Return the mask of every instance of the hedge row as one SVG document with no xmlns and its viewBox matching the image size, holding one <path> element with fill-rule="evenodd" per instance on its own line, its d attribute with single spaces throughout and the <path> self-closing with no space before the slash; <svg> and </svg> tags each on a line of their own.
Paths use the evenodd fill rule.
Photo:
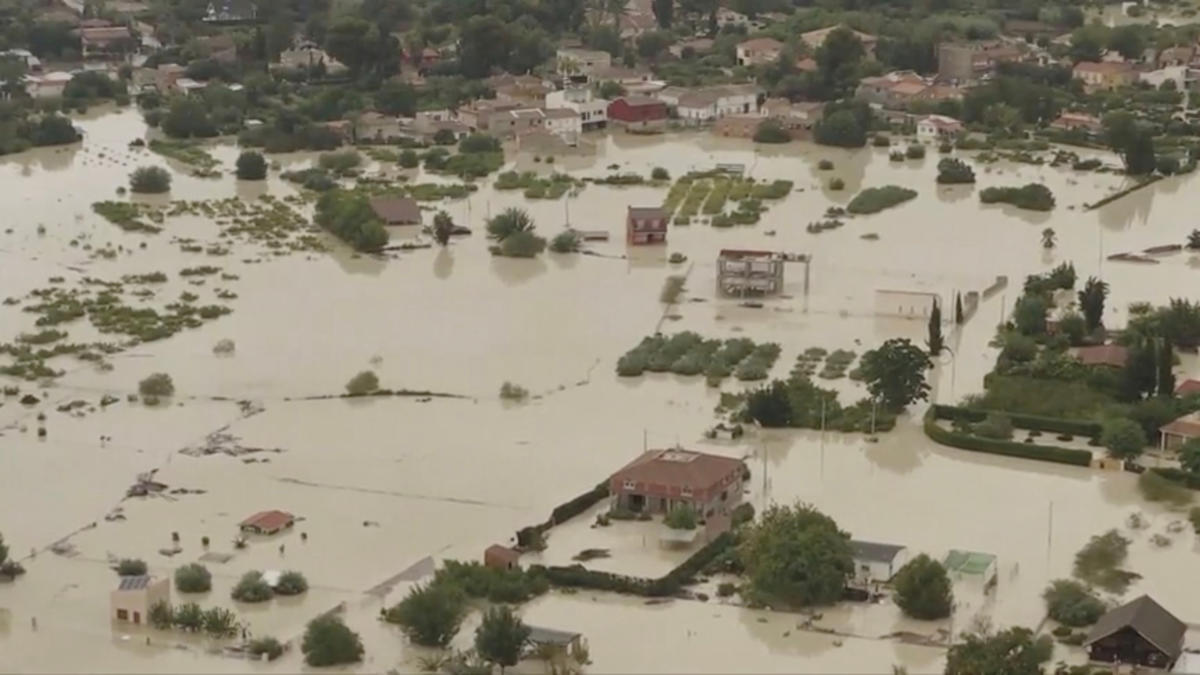
<svg viewBox="0 0 1200 675">
<path fill-rule="evenodd" d="M 650 597 L 662 597 L 674 595 L 700 572 L 735 544 L 736 540 L 731 532 L 723 532 L 667 574 L 657 579 L 635 577 L 587 569 L 581 565 L 544 567 L 535 566 L 530 569 L 539 569 L 554 586 L 583 588 Z"/>
<path fill-rule="evenodd" d="M 1200 490 L 1200 475 L 1176 468 L 1170 467 L 1153 467 L 1148 470 L 1165 478 L 1171 481 L 1193 490 Z"/>
<path fill-rule="evenodd" d="M 943 405 L 933 405 L 932 409 L 937 419 L 955 420 L 963 419 L 969 422 L 983 422 L 989 413 L 994 412 L 1004 415 L 1009 418 L 1015 428 L 1098 438 L 1101 432 L 1101 424 L 1094 421 L 1059 418 L 1008 412 L 982 410 Z"/>
<path fill-rule="evenodd" d="M 566 521 L 582 513 L 609 496 L 609 482 L 605 480 L 594 488 L 563 503 L 552 510 L 550 518 L 545 522 L 519 529 L 516 535 L 519 547 L 528 547 L 537 539 L 535 535 L 541 535 L 553 527 Z"/>
<path fill-rule="evenodd" d="M 1091 466 L 1092 455 L 1088 451 L 985 438 L 948 430 L 939 425 L 935 411 L 931 406 L 924 419 L 924 429 L 927 436 L 936 443 L 966 450 L 1081 466 Z"/>
</svg>

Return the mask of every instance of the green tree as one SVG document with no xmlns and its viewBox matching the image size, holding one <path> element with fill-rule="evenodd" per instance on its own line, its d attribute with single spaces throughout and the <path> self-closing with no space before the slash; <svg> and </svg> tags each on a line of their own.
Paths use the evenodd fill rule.
<svg viewBox="0 0 1200 675">
<path fill-rule="evenodd" d="M 484 613 L 482 621 L 476 631 L 475 640 L 475 650 L 485 661 L 499 666 L 502 674 L 505 668 L 516 665 L 529 638 L 531 630 L 507 605 L 492 606 Z"/>
<path fill-rule="evenodd" d="M 962 160 L 957 158 L 942 158 L 938 164 L 938 175 L 935 181 L 940 184 L 964 184 L 975 183 L 976 179 L 973 169 Z"/>
<path fill-rule="evenodd" d="M 360 396 L 369 394 L 379 390 L 380 384 L 378 377 L 373 371 L 361 371 L 348 381 L 345 388 L 348 394 L 352 396 Z"/>
<path fill-rule="evenodd" d="M 757 422 L 764 427 L 786 427 L 791 425 L 792 417 L 792 410 L 787 383 L 780 380 L 776 380 L 769 385 L 753 390 L 748 394 L 746 402 L 746 418 Z"/>
<path fill-rule="evenodd" d="M 818 68 L 818 74 L 823 83 L 834 96 L 831 98 L 839 98 L 848 94 L 857 83 L 859 68 L 866 53 L 861 41 L 852 31 L 845 27 L 840 27 L 829 34 L 816 52 L 815 57 Z"/>
<path fill-rule="evenodd" d="M 1049 616 L 1061 624 L 1072 627 L 1080 627 L 1094 624 L 1105 611 L 1104 603 L 1083 584 L 1074 580 L 1060 579 L 1052 582 L 1043 594 Z"/>
<path fill-rule="evenodd" d="M 1186 247 L 1190 250 L 1200 250 L 1200 229 L 1193 229 L 1188 235 Z"/>
<path fill-rule="evenodd" d="M 435 241 L 442 246 L 447 246 L 450 241 L 455 226 L 450 214 L 443 210 L 439 210 L 435 215 L 433 220 L 432 231 Z"/>
<path fill-rule="evenodd" d="M 202 565 L 198 563 L 190 563 L 176 569 L 174 575 L 174 583 L 177 590 L 182 593 L 199 593 L 211 590 L 211 573 Z"/>
<path fill-rule="evenodd" d="M 407 83 L 390 81 L 381 86 L 375 95 L 375 106 L 381 112 L 391 115 L 413 116 L 417 110 L 418 95 L 414 87 Z"/>
<path fill-rule="evenodd" d="M 840 147 L 865 147 L 867 140 L 867 129 L 862 126 L 854 113 L 847 110 L 842 110 L 833 113 L 820 120 L 815 126 L 813 136 L 815 143 Z"/>
<path fill-rule="evenodd" d="M 1147 130 L 1140 130 L 1134 137 L 1129 146 L 1124 150 L 1123 155 L 1127 173 L 1131 175 L 1147 175 L 1154 172 L 1158 165 L 1153 143 L 1153 137 L 1151 132 Z"/>
<path fill-rule="evenodd" d="M 792 140 L 790 134 L 778 121 L 768 118 L 758 124 L 753 136 L 753 141 L 757 143 L 772 144 L 778 144 L 787 143 Z"/>
<path fill-rule="evenodd" d="M 148 570 L 148 566 L 143 560 L 137 559 L 122 559 L 117 563 L 116 571 L 119 576 L 139 576 L 146 575 Z"/>
<path fill-rule="evenodd" d="M 309 622 L 303 637 L 301 648 L 307 665 L 317 667 L 354 663 L 361 661 L 364 650 L 359 636 L 345 625 L 340 617 L 333 615 L 323 615 Z"/>
<path fill-rule="evenodd" d="M 550 249 L 557 253 L 569 253 L 578 251 L 580 244 L 580 238 L 576 231 L 572 230 L 565 230 L 554 236 L 550 243 Z"/>
<path fill-rule="evenodd" d="M 1035 638 L 1032 631 L 1023 627 L 1013 627 L 994 635 L 982 634 L 968 634 L 964 641 L 951 647 L 948 653 L 944 673 L 950 675 L 1043 675 L 1041 664 L 1050 658 L 1053 648 L 1053 640 L 1045 635 Z"/>
<path fill-rule="evenodd" d="M 1072 346 L 1077 346 L 1081 345 L 1087 332 L 1086 321 L 1082 315 L 1074 311 L 1069 311 L 1058 318 L 1058 333 L 1067 337 L 1068 343 Z"/>
<path fill-rule="evenodd" d="M 236 163 L 236 174 L 238 179 L 243 180 L 261 180 L 265 179 L 267 172 L 267 163 L 262 154 L 254 151 L 245 151 L 240 154 Z"/>
<path fill-rule="evenodd" d="M 953 604 L 953 596 L 951 582 L 943 565 L 925 554 L 920 554 L 902 567 L 897 573 L 892 583 L 896 593 L 896 602 L 905 614 L 918 619 L 929 620 L 944 618 L 950 615 Z"/>
<path fill-rule="evenodd" d="M 219 132 L 209 116 L 209 109 L 199 95 L 190 97 L 177 97 L 171 100 L 167 113 L 162 119 L 160 126 L 163 132 L 168 136 L 174 138 L 182 138 L 199 137 L 204 138 L 216 136 Z"/>
<path fill-rule="evenodd" d="M 154 628 L 160 630 L 167 630 L 172 627 L 174 620 L 174 614 L 172 609 L 166 601 L 159 600 L 150 607 L 147 617 L 148 623 Z"/>
<path fill-rule="evenodd" d="M 357 72 L 365 66 L 375 55 L 374 49 L 378 40 L 378 30 L 373 35 L 371 23 L 359 17 L 343 15 L 332 22 L 329 26 L 324 45 L 326 50 L 331 56 L 344 64 L 353 71 Z"/>
<path fill-rule="evenodd" d="M 136 168 L 130 175 L 130 190 L 135 193 L 155 194 L 169 192 L 171 184 L 171 175 L 164 169 L 154 166 Z"/>
<path fill-rule="evenodd" d="M 692 530 L 696 528 L 697 524 L 697 515 L 695 510 L 689 504 L 678 504 L 669 511 L 664 518 L 664 524 L 669 528 L 681 530 Z"/>
<path fill-rule="evenodd" d="M 960 293 L 956 293 L 955 298 L 955 321 L 956 325 L 961 325 L 965 323 L 965 317 Z"/>
<path fill-rule="evenodd" d="M 1048 301 L 1039 295 L 1025 294 L 1019 298 L 1014 307 L 1013 312 L 1014 323 L 1018 331 L 1023 335 L 1032 336 L 1043 335 L 1046 331 L 1046 318 L 1048 307 Z"/>
<path fill-rule="evenodd" d="M 1071 36 L 1070 56 L 1075 62 L 1086 61 L 1094 62 L 1100 60 L 1107 43 L 1108 29 L 1100 24 L 1090 24 L 1076 29 Z"/>
<path fill-rule="evenodd" d="M 672 27 L 674 16 L 674 0 L 652 0 L 651 8 L 660 29 L 668 29 Z"/>
<path fill-rule="evenodd" d="M 926 342 L 930 357 L 936 357 L 945 349 L 945 345 L 941 328 L 941 317 L 940 302 L 934 298 L 928 323 L 928 337 Z"/>
<path fill-rule="evenodd" d="M 489 235 L 501 242 L 510 236 L 519 232 L 532 232 L 534 228 L 534 223 L 527 211 L 513 207 L 504 210 L 489 220 L 486 226 Z"/>
<path fill-rule="evenodd" d="M 304 575 L 297 571 L 288 570 L 282 573 L 274 589 L 276 594 L 284 596 L 291 596 L 303 594 L 308 590 L 308 584 Z"/>
<path fill-rule="evenodd" d="M 7 562 L 8 558 L 8 554 L 9 550 L 7 545 L 4 543 L 4 539 L 2 534 L 0 534 L 0 566 Z"/>
<path fill-rule="evenodd" d="M 654 61 L 660 57 L 674 41 L 674 36 L 667 32 L 661 31 L 650 31 L 638 36 L 636 40 L 637 52 L 640 57 L 647 60 Z"/>
<path fill-rule="evenodd" d="M 827 604 L 837 601 L 841 596 L 847 576 L 853 572 L 853 558 L 848 534 L 840 530 L 832 519 L 808 505 L 798 504 L 792 506 L 773 505 L 767 508 L 756 523 L 748 525 L 738 552 L 752 590 L 765 599 L 776 599 L 795 606 Z"/>
<path fill-rule="evenodd" d="M 1108 284 L 1094 277 L 1089 277 L 1082 290 L 1078 292 L 1078 301 L 1084 316 L 1086 326 L 1088 333 L 1095 332 L 1102 324 L 1105 302 L 1109 289 Z"/>
<path fill-rule="evenodd" d="M 424 646 L 443 647 L 449 644 L 458 631 L 466 610 L 465 597 L 457 586 L 444 583 L 434 583 L 414 586 L 405 598 L 385 612 L 385 620 L 400 625 L 407 637 L 415 643 Z"/>
<path fill-rule="evenodd" d="M 869 351 L 862 357 L 860 369 L 870 393 L 882 403 L 885 408 L 898 413 L 914 401 L 927 399 L 929 388 L 924 372 L 933 366 L 928 355 L 906 338 L 894 338 L 886 341 L 877 349 Z"/>
<path fill-rule="evenodd" d="M 1179 452 L 1180 464 L 1183 469 L 1194 474 L 1200 474 L 1200 439 L 1193 438 L 1184 443 L 1181 447 Z"/>
<path fill-rule="evenodd" d="M 1108 48 L 1121 54 L 1125 59 L 1141 59 L 1147 45 L 1142 26 L 1136 25 L 1125 25 L 1116 27 L 1110 32 L 1108 40 Z"/>
<path fill-rule="evenodd" d="M 1041 242 L 1044 249 L 1053 249 L 1056 245 L 1056 234 L 1053 228 L 1048 227 L 1043 229 L 1041 236 Z"/>
<path fill-rule="evenodd" d="M 198 632 L 203 630 L 205 618 L 204 612 L 199 605 L 193 602 L 189 602 L 176 607 L 172 615 L 172 624 L 176 627 L 189 632 Z"/>
<path fill-rule="evenodd" d="M 262 573 L 258 571 L 249 571 L 244 574 L 233 588 L 231 592 L 232 599 L 243 602 L 250 603 L 264 602 L 270 600 L 274 594 L 273 590 L 263 577 Z"/>
<path fill-rule="evenodd" d="M 205 633 L 214 638 L 228 638 L 236 635 L 239 627 L 236 616 L 232 611 L 221 607 L 213 607 L 204 612 L 203 619 L 203 629 Z"/>
<path fill-rule="evenodd" d="M 1140 425 L 1128 419 L 1120 418 L 1109 418 L 1103 422 L 1100 440 L 1101 444 L 1106 448 L 1111 456 L 1123 459 L 1131 459 L 1140 455 L 1144 450 L 1146 443 L 1145 435 Z"/>
<path fill-rule="evenodd" d="M 1157 357 L 1157 396 L 1169 398 L 1174 395 L 1175 387 L 1175 377 L 1173 371 L 1175 356 L 1170 340 L 1159 338 L 1155 340 L 1157 347 L 1156 351 Z"/>
<path fill-rule="evenodd" d="M 499 244 L 499 254 L 506 257 L 527 258 L 534 258 L 545 250 L 547 243 L 545 239 L 529 231 L 520 231 L 507 237 Z"/>
<path fill-rule="evenodd" d="M 317 202 L 314 221 L 321 227 L 331 232 L 356 250 L 366 252 L 377 251 L 387 244 L 389 237 L 388 233 L 371 207 L 365 194 L 353 193 L 338 189 L 332 189 L 321 195 Z"/>
</svg>

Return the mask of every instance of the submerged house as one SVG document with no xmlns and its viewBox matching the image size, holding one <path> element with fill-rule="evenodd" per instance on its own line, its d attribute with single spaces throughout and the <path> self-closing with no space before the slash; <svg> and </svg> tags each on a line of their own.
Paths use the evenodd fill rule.
<svg viewBox="0 0 1200 675">
<path fill-rule="evenodd" d="M 661 207 L 628 207 L 626 225 L 627 243 L 636 245 L 659 244 L 666 242 L 668 222 L 668 214 Z"/>
<path fill-rule="evenodd" d="M 377 217 L 386 225 L 392 226 L 411 225 L 421 225 L 422 219 L 419 206 L 415 200 L 407 197 L 391 197 L 385 198 L 381 197 L 369 200 L 370 207 Z"/>
<path fill-rule="evenodd" d="M 740 503 L 746 470 L 743 462 L 739 459 L 675 448 L 647 451 L 610 477 L 610 491 L 618 507 L 637 512 L 666 512 L 677 505 L 688 505 L 702 517 L 721 513 Z"/>
<path fill-rule="evenodd" d="M 156 579 L 146 574 L 136 576 L 123 576 L 119 578 L 118 588 L 110 593 L 110 619 L 139 625 L 147 622 L 150 608 L 159 602 L 170 603 L 170 583 L 168 578 Z"/>
<path fill-rule="evenodd" d="M 733 249 L 721 249 L 717 261 L 717 291 L 723 295 L 741 297 L 747 295 L 773 295 L 782 292 L 784 279 L 784 256 L 778 253 L 769 251 Z"/>
<path fill-rule="evenodd" d="M 1144 595 L 1103 615 L 1092 628 L 1083 644 L 1092 661 L 1125 664 L 1165 669 L 1169 669 L 1180 656 L 1186 625 L 1147 595 Z"/>
<path fill-rule="evenodd" d="M 856 540 L 850 542 L 853 554 L 854 572 L 853 580 L 856 584 L 863 585 L 874 583 L 886 583 L 908 562 L 910 555 L 906 546 Z"/>
<path fill-rule="evenodd" d="M 295 522 L 295 517 L 290 513 L 278 510 L 270 510 L 257 513 L 243 520 L 239 525 L 240 531 L 262 535 L 272 535 L 292 527 Z"/>
</svg>

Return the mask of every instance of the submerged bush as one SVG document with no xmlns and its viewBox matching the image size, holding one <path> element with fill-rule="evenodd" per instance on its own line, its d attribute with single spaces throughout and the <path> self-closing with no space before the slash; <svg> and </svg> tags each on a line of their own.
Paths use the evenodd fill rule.
<svg viewBox="0 0 1200 675">
<path fill-rule="evenodd" d="M 135 193 L 152 194 L 164 193 L 169 191 L 171 186 L 171 176 L 166 170 L 156 166 L 149 166 L 136 169 L 130 174 L 130 190 Z"/>
<path fill-rule="evenodd" d="M 1042 211 L 1051 211 L 1055 205 L 1055 199 L 1049 188 L 1041 184 L 1031 183 L 1019 188 L 1005 187 L 992 187 L 983 189 L 980 194 L 980 201 L 985 204 L 998 203 L 1007 203 L 1024 209 Z"/>
<path fill-rule="evenodd" d="M 175 390 L 171 377 L 165 373 L 155 373 L 140 381 L 138 386 L 139 392 L 143 397 L 150 398 L 158 398 L 169 397 L 173 395 Z"/>
<path fill-rule="evenodd" d="M 858 214 L 873 214 L 917 197 L 917 191 L 893 185 L 889 185 L 878 188 L 867 188 L 858 193 L 845 208 L 849 213 Z"/>
<path fill-rule="evenodd" d="M 359 396 L 369 394 L 377 391 L 380 387 L 380 383 L 376 374 L 372 371 L 361 371 L 349 380 L 345 387 L 348 394 L 352 396 Z"/>
</svg>

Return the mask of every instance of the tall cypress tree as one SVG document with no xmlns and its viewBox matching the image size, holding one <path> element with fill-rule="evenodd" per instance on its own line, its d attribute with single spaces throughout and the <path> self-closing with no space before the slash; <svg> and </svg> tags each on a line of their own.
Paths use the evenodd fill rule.
<svg viewBox="0 0 1200 675">
<path fill-rule="evenodd" d="M 929 318 L 927 346 L 931 357 L 935 357 L 943 351 L 945 346 L 941 330 L 941 316 L 940 305 L 935 297 Z"/>
<path fill-rule="evenodd" d="M 1172 346 L 1169 340 L 1161 337 L 1158 354 L 1157 395 L 1164 397 L 1173 397 L 1175 386 L 1175 377 L 1172 371 L 1174 358 Z"/>
<path fill-rule="evenodd" d="M 955 325 L 962 325 L 965 321 L 963 307 L 960 293 L 956 293 L 955 300 Z"/>
</svg>

